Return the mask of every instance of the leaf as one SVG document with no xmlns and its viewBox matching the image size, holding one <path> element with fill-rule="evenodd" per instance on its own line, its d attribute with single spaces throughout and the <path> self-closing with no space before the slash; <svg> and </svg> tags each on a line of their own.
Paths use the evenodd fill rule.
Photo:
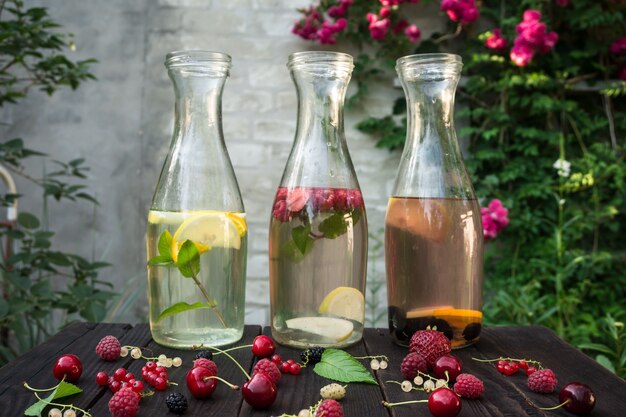
<svg viewBox="0 0 626 417">
<path fill-rule="evenodd" d="M 310 251 L 313 247 L 313 242 L 309 245 L 307 245 L 305 249 L 305 253 L 302 253 L 295 243 L 293 239 L 291 239 L 282 246 L 280 250 L 281 255 L 284 256 L 288 259 L 293 262 L 301 262 L 304 258 Z"/>
<path fill-rule="evenodd" d="M 151 258 L 148 262 L 148 266 L 166 266 L 164 267 L 176 265 L 175 264 L 170 256 L 159 256 L 161 255 Z"/>
<path fill-rule="evenodd" d="M 32 405 L 25 410 L 24 415 L 28 416 L 41 417 L 41 414 L 45 408 L 49 403 L 61 398 L 62 398 L 77 394 L 83 392 L 80 388 L 70 383 L 63 381 L 62 380 L 57 387 L 48 397 L 41 400 Z"/>
<path fill-rule="evenodd" d="M 344 213 L 335 213 L 321 222 L 319 225 L 318 230 L 323 233 L 325 238 L 334 239 L 346 233 L 347 232 L 348 222 Z"/>
<path fill-rule="evenodd" d="M 19 213 L 17 221 L 18 221 L 19 225 L 27 229 L 35 229 L 39 227 L 40 226 L 40 222 L 38 218 L 30 213 L 22 212 L 23 213 Z"/>
<path fill-rule="evenodd" d="M 594 350 L 594 351 L 606 353 L 610 355 L 614 355 L 614 351 L 610 348 L 602 344 L 596 343 L 582 343 L 577 346 L 581 349 L 585 349 Z"/>
<path fill-rule="evenodd" d="M 304 255 L 309 252 L 313 244 L 313 240 L 310 236 L 311 227 L 309 224 L 305 226 L 299 226 L 292 229 L 291 235 L 296 248 L 299 250 L 302 255 Z"/>
<path fill-rule="evenodd" d="M 612 372 L 615 373 L 615 369 L 613 364 L 612 363 L 609 358 L 604 355 L 601 354 L 596 356 L 596 360 L 599 364 L 603 366 Z"/>
<path fill-rule="evenodd" d="M 168 256 L 171 260 L 171 254 L 172 240 L 173 240 L 172 236 L 168 230 L 164 230 L 159 239 L 158 245 L 158 249 L 159 255 L 164 256 L 162 257 Z"/>
<path fill-rule="evenodd" d="M 358 382 L 378 385 L 376 381 L 368 370 L 351 355 L 345 351 L 334 349 L 326 349 L 322 355 L 321 361 L 315 365 L 314 370 L 315 373 L 325 378 L 345 383 Z"/>
<path fill-rule="evenodd" d="M 178 256 L 177 265 L 180 272 L 183 276 L 189 278 L 197 276 L 200 270 L 200 256 L 199 252 L 194 243 L 190 240 L 186 240 L 183 244 L 179 251 Z"/>
<path fill-rule="evenodd" d="M 193 303 L 195 304 L 191 304 L 184 302 L 180 302 L 171 306 L 164 310 L 159 314 L 158 321 L 168 317 L 174 315 L 187 311 L 198 309 L 209 309 L 214 308 L 207 303 L 199 302 Z"/>
</svg>

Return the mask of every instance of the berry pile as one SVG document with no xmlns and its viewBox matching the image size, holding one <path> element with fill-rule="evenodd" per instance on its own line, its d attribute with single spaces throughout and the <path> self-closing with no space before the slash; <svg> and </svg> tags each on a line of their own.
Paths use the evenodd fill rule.
<svg viewBox="0 0 626 417">
<path fill-rule="evenodd" d="M 166 368 L 152 361 L 148 361 L 142 368 L 142 376 L 145 381 L 156 390 L 161 391 L 166 389 L 168 385 L 168 380 L 169 376 Z"/>
<path fill-rule="evenodd" d="M 143 383 L 140 379 L 136 379 L 134 375 L 130 373 L 124 368 L 119 368 L 111 375 L 109 375 L 103 371 L 98 372 L 96 376 L 96 383 L 100 386 L 108 386 L 109 390 L 114 393 L 127 388 L 132 390 L 137 393 L 142 393 L 145 387 Z"/>
</svg>

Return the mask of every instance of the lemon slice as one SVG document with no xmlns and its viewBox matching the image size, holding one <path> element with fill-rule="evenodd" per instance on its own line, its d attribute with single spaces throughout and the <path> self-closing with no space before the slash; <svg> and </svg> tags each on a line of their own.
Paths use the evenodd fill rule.
<svg viewBox="0 0 626 417">
<path fill-rule="evenodd" d="M 226 215 L 233 223 L 239 233 L 240 237 L 243 237 L 247 230 L 247 226 L 245 216 L 245 214 L 241 213 L 232 213 L 228 212 L 230 213 L 226 213 Z"/>
<path fill-rule="evenodd" d="M 360 322 L 364 322 L 364 304 L 365 302 L 363 294 L 357 289 L 350 287 L 338 287 L 326 295 L 319 307 L 319 314 L 331 315 L 345 318 Z"/>
<path fill-rule="evenodd" d="M 336 342 L 340 342 L 348 339 L 354 330 L 354 326 L 352 322 L 347 320 L 329 317 L 300 317 L 291 319 L 285 321 L 288 328 L 294 330 L 298 330 L 309 333 L 315 334 Z"/>
<path fill-rule="evenodd" d="M 188 218 L 179 226 L 173 236 L 171 250 L 172 259 L 176 262 L 179 251 L 182 245 L 187 239 L 193 242 L 200 253 L 206 252 L 213 247 L 219 247 L 239 249 L 241 244 L 241 235 L 240 233 L 241 223 L 235 224 L 231 216 L 236 216 L 231 213 L 219 212 L 203 212 Z M 243 223 L 245 228 L 245 219 Z"/>
</svg>

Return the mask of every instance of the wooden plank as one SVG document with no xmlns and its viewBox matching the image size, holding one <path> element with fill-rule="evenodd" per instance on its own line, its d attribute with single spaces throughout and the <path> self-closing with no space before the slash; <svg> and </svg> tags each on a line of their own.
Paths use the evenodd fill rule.
<svg viewBox="0 0 626 417">
<path fill-rule="evenodd" d="M 332 382 L 315 374 L 311 368 L 303 368 L 301 374 L 296 376 L 287 374 L 283 374 L 277 385 L 278 393 L 276 401 L 268 410 L 260 411 L 252 409 L 248 404 L 244 402 L 239 414 L 240 417 L 260 417 L 277 416 L 285 413 L 297 415 L 300 410 L 316 403 L 321 399 L 319 392 L 320 388 Z M 378 406 L 382 400 L 382 395 L 379 387 L 374 385 L 360 384 L 348 384 L 346 397 L 341 401 L 345 417 L 389 417 L 388 413 L 383 406 Z M 290 359 L 299 362 L 300 350 L 278 345 L 277 352 L 285 360 Z M 344 350 L 355 356 L 366 356 L 366 351 L 362 342 Z M 263 333 L 271 336 L 271 329 L 267 326 Z M 361 361 L 365 363 L 370 361 Z"/>
<path fill-rule="evenodd" d="M 94 380 L 98 359 L 94 352 L 95 346 L 100 339 L 106 335 L 111 334 L 121 338 L 133 327 L 126 324 L 109 324 L 77 323 L 70 326 L 53 337 L 43 344 L 32 350 L 0 370 L 0 408 L 4 417 L 15 416 L 23 416 L 24 410 L 36 401 L 34 395 L 21 385 L 25 381 L 35 388 L 48 388 L 58 384 L 52 373 L 53 364 L 60 355 L 67 353 L 77 354 L 83 365 L 83 373 L 77 384 L 86 392 L 69 400 L 77 405 L 87 407 L 91 404 L 98 391 Z"/>
<path fill-rule="evenodd" d="M 178 391 L 187 397 L 189 405 L 186 415 L 191 416 L 235 416 L 240 407 L 242 400 L 240 392 L 233 391 L 223 384 L 219 382 L 217 389 L 209 399 L 200 400 L 193 398 L 187 389 L 185 379 L 187 372 L 191 369 L 194 358 L 197 352 L 189 350 L 181 350 L 162 347 L 151 340 L 144 350 L 144 355 L 151 352 L 155 357 L 162 353 L 170 357 L 181 357 L 183 364 L 180 368 L 172 367 L 168 369 L 169 380 L 178 384 L 160 392 L 156 391 L 153 396 L 142 399 L 137 417 L 161 416 L 169 415 L 165 403 L 165 399 L 170 393 Z M 245 377 L 232 361 L 223 355 L 215 355 L 214 360 L 218 366 L 220 377 L 239 385 L 243 384 Z M 109 416 L 108 403 L 113 394 L 106 388 L 102 397 L 92 408 L 92 415 L 97 416 Z M 248 371 L 251 369 L 252 363 L 251 349 L 247 348 L 231 352 L 232 356 Z M 242 340 L 232 346 L 238 346 L 249 344 L 261 331 L 260 326 L 246 326 Z M 141 369 L 145 364 L 146 360 L 131 360 L 127 369 L 136 376 L 141 376 Z M 149 335 L 149 329 L 147 325 L 138 325 L 136 329 Z"/>
</svg>

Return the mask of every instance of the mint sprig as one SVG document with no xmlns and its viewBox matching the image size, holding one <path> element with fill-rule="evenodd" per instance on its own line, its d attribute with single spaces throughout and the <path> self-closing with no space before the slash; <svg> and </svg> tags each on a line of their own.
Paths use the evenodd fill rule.
<svg viewBox="0 0 626 417">
<path fill-rule="evenodd" d="M 336 349 L 326 349 L 322 355 L 320 362 L 315 365 L 314 370 L 315 373 L 325 378 L 341 382 L 348 383 L 357 382 L 377 385 L 376 381 L 368 370 L 350 354 L 344 351 Z"/>
</svg>

